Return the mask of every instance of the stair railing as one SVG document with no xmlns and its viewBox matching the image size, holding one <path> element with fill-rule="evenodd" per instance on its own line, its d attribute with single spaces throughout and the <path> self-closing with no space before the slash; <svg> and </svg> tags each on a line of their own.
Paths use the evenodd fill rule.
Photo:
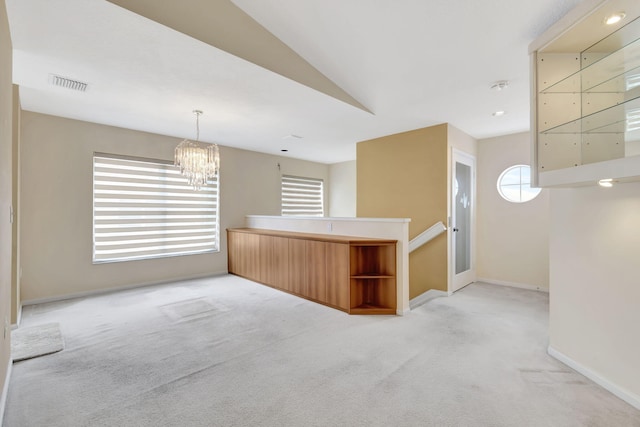
<svg viewBox="0 0 640 427">
<path fill-rule="evenodd" d="M 409 253 L 417 249 L 430 241 L 448 229 L 446 227 L 441 220 L 433 225 L 417 236 L 409 242 Z"/>
</svg>

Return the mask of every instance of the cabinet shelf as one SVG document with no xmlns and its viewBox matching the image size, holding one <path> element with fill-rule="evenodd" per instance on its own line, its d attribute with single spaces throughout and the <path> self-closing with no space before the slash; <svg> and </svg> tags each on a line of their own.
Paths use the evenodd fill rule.
<svg viewBox="0 0 640 427">
<path fill-rule="evenodd" d="M 358 275 L 352 275 L 351 278 L 354 279 L 388 279 L 393 278 L 396 276 L 390 275 L 369 274 L 360 274 Z"/>
<path fill-rule="evenodd" d="M 375 277 L 367 276 L 360 278 L 352 276 L 350 287 L 351 293 L 349 313 L 361 312 L 368 309 L 373 310 L 386 309 L 391 310 L 396 307 L 395 276 L 383 277 Z"/>
<path fill-rule="evenodd" d="M 542 134 L 579 134 L 602 133 L 624 133 L 629 131 L 628 123 L 638 120 L 640 115 L 640 94 L 634 98 L 616 105 L 565 123 L 558 125 L 540 132 Z"/>
<path fill-rule="evenodd" d="M 581 89 L 581 77 L 582 71 L 577 72 L 557 83 L 539 92 L 544 94 L 593 93 L 600 93 L 621 94 L 640 86 L 640 63 L 638 65 L 626 71 L 615 74 L 611 76 L 606 76 L 602 82 Z"/>
<path fill-rule="evenodd" d="M 617 94 L 626 93 L 636 88 L 640 87 L 640 63 L 639 65 L 623 73 L 615 75 L 599 84 L 584 90 L 583 93 L 615 93 Z"/>
<path fill-rule="evenodd" d="M 394 308 L 384 307 L 373 305 L 367 304 L 363 304 L 357 307 L 353 307 L 349 310 L 351 314 L 385 314 L 392 315 L 396 314 Z"/>
<path fill-rule="evenodd" d="M 540 93 L 589 93 L 620 92 L 614 89 L 624 89 L 623 92 L 629 89 L 628 86 L 609 87 L 605 84 L 623 76 L 633 77 L 640 67 L 640 37 L 588 65 L 583 67 L 579 70 L 541 90 Z M 640 31 L 640 19 L 637 19 L 623 28 L 632 27 Z M 589 53 L 586 51 L 581 53 L 581 56 Z"/>
</svg>

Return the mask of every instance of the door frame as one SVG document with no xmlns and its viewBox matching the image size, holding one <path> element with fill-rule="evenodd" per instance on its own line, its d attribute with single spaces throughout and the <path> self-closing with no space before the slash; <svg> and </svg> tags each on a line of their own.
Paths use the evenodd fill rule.
<svg viewBox="0 0 640 427">
<path fill-rule="evenodd" d="M 448 288 L 448 294 L 451 295 L 458 290 L 463 288 L 476 280 L 476 210 L 477 206 L 476 201 L 477 178 L 476 167 L 476 158 L 473 154 L 452 148 L 451 157 L 450 175 L 449 206 L 448 247 L 449 245 Z M 471 209 L 470 222 L 471 226 L 470 243 L 470 252 L 471 256 L 470 269 L 458 274 L 455 273 L 455 232 L 452 230 L 456 227 L 455 220 L 455 197 L 456 163 L 458 162 L 466 165 L 471 168 Z"/>
</svg>

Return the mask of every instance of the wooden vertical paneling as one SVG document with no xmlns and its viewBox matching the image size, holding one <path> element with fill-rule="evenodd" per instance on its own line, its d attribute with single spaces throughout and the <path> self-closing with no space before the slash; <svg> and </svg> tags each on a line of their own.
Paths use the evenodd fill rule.
<svg viewBox="0 0 640 427">
<path fill-rule="evenodd" d="M 244 233 L 237 233 L 232 231 L 228 231 L 228 268 L 229 272 L 251 280 L 260 281 L 259 274 L 259 261 L 258 257 L 259 251 L 259 235 Z"/>
<path fill-rule="evenodd" d="M 259 235 L 259 281 L 273 287 L 289 291 L 289 276 L 288 278 L 289 260 L 288 247 L 289 239 L 280 237 L 273 236 Z"/>
<path fill-rule="evenodd" d="M 275 286 L 272 279 L 273 273 L 272 267 L 275 263 L 275 255 L 273 251 L 273 242 L 275 238 L 274 236 L 259 235 L 259 245 L 258 264 L 259 268 L 258 281 L 269 286 Z"/>
<path fill-rule="evenodd" d="M 244 240 L 243 245 L 246 256 L 246 263 L 245 268 L 247 273 L 246 277 L 252 280 L 259 281 L 259 236 L 252 234 L 245 234 L 243 240 Z"/>
<path fill-rule="evenodd" d="M 306 272 L 308 287 L 306 296 L 317 301 L 326 302 L 326 242 L 314 241 L 307 240 L 305 244 Z"/>
<path fill-rule="evenodd" d="M 228 259 L 227 262 L 228 268 L 228 272 L 234 274 L 238 274 L 238 264 L 240 255 L 239 252 L 238 237 L 238 233 L 231 230 L 227 230 L 227 255 Z"/>
<path fill-rule="evenodd" d="M 345 310 L 349 310 L 349 287 L 350 283 L 349 272 L 349 245 L 340 243 L 327 243 L 326 250 L 326 302 L 331 305 Z"/>
<path fill-rule="evenodd" d="M 315 234 L 239 229 L 235 231 L 228 229 L 229 272 L 345 311 L 352 314 L 394 314 L 397 308 L 396 287 L 396 241 L 354 238 L 343 236 L 322 236 Z"/>
<path fill-rule="evenodd" d="M 288 250 L 289 256 L 289 291 L 299 295 L 306 296 L 308 289 L 306 271 L 305 240 L 297 239 L 289 239 L 289 246 Z"/>
</svg>

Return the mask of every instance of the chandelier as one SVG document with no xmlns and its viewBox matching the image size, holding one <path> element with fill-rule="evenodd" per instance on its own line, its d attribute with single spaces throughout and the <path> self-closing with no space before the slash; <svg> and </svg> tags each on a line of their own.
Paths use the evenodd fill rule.
<svg viewBox="0 0 640 427">
<path fill-rule="evenodd" d="M 189 184 L 193 186 L 195 190 L 200 190 L 202 186 L 206 185 L 208 180 L 218 175 L 220 162 L 218 145 L 201 142 L 199 140 L 199 117 L 204 113 L 199 110 L 192 111 L 196 116 L 196 141 L 191 141 L 185 138 L 175 149 L 174 165 L 180 169 L 180 173 L 186 177 Z"/>
</svg>

